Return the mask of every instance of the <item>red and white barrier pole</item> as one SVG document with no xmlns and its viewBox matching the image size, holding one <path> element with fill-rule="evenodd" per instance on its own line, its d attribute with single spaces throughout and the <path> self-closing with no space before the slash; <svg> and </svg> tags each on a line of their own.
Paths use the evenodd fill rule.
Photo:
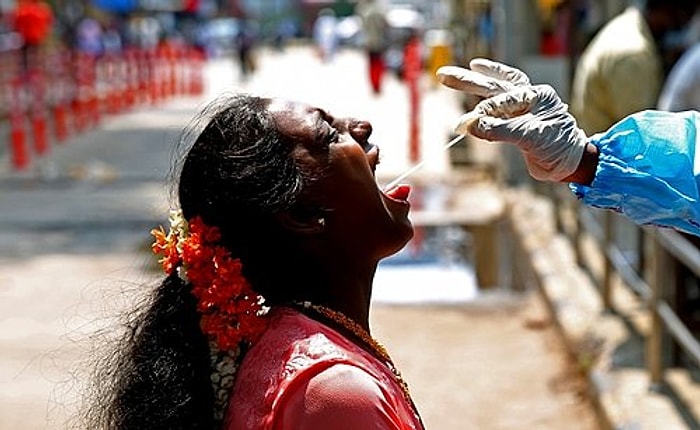
<svg viewBox="0 0 700 430">
<path fill-rule="evenodd" d="M 29 74 L 29 86 L 31 94 L 30 109 L 30 115 L 34 147 L 36 154 L 43 155 L 49 151 L 48 138 L 47 119 L 45 109 L 46 103 L 45 92 L 45 86 L 44 77 L 40 71 L 35 71 Z"/>
<path fill-rule="evenodd" d="M 204 91 L 203 73 L 204 61 L 204 54 L 195 49 L 191 49 L 188 55 L 189 59 L 189 82 L 188 91 L 190 95 L 201 95 Z"/>
<path fill-rule="evenodd" d="M 410 108 L 409 127 L 409 159 L 411 163 L 417 163 L 420 158 L 420 91 L 419 86 L 422 69 L 422 65 L 420 49 L 421 49 L 418 37 L 411 37 L 405 46 L 404 55 L 404 78 L 409 90 L 409 104 Z"/>
<path fill-rule="evenodd" d="M 23 100 L 23 87 L 21 78 L 17 77 L 10 82 L 11 88 L 11 108 L 9 114 L 10 126 L 11 161 L 13 169 L 20 170 L 25 169 L 29 164 L 30 159 L 28 150 L 26 144 L 25 112 Z"/>
<path fill-rule="evenodd" d="M 137 103 L 138 99 L 137 94 L 139 90 L 138 86 L 139 84 L 139 67 L 137 55 L 133 49 L 128 48 L 123 52 L 124 58 L 125 90 L 124 93 L 124 105 L 125 109 L 132 109 Z"/>
<path fill-rule="evenodd" d="M 419 38 L 414 35 L 408 41 L 404 49 L 404 79 L 408 88 L 409 98 L 409 130 L 408 157 L 411 164 L 415 164 L 419 162 L 420 158 L 420 80 L 422 72 L 421 49 Z M 409 249 L 413 255 L 419 255 L 422 250 L 425 232 L 423 228 L 418 227 L 414 229 L 414 235 L 410 243 Z M 423 206 L 423 199 L 422 192 L 416 190 L 412 195 L 412 200 L 414 207 L 419 208 Z"/>
<path fill-rule="evenodd" d="M 52 55 L 53 63 L 53 72 L 50 76 L 52 77 L 49 90 L 53 96 L 52 111 L 54 131 L 56 139 L 59 143 L 64 141 L 69 136 L 68 117 L 68 102 L 69 98 L 68 94 L 69 88 L 70 76 L 68 72 L 69 62 L 69 54 L 64 50 L 59 50 Z"/>
</svg>

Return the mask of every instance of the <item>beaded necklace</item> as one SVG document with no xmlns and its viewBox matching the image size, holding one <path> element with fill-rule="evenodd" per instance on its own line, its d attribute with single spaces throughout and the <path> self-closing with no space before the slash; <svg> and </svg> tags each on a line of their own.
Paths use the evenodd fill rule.
<svg viewBox="0 0 700 430">
<path fill-rule="evenodd" d="M 370 335 L 365 329 L 352 319 L 340 312 L 321 305 L 314 305 L 309 302 L 297 303 L 305 309 L 309 309 L 334 322 L 351 333 L 367 347 L 373 355 L 385 364 L 390 371 L 394 379 L 401 389 L 404 397 L 408 403 L 412 408 L 414 414 L 423 427 L 422 419 L 411 396 L 408 385 L 395 365 L 385 347 Z"/>
</svg>

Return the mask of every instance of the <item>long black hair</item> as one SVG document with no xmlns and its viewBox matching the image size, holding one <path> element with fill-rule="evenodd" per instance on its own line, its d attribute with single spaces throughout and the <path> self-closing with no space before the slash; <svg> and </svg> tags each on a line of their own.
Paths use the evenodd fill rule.
<svg viewBox="0 0 700 430">
<path fill-rule="evenodd" d="M 224 245 L 243 262 L 244 273 L 255 289 L 271 302 L 288 300 L 288 291 L 280 287 L 286 264 L 295 264 L 283 258 L 294 239 L 278 229 L 273 220 L 273 213 L 293 207 L 301 193 L 305 179 L 291 155 L 292 145 L 281 136 L 267 110 L 268 100 L 248 95 L 234 95 L 218 100 L 207 107 L 194 124 L 204 123 L 204 129 L 196 131 L 196 141 L 185 150 L 183 162 L 175 169 L 179 204 L 186 218 L 200 216 L 206 224 L 219 227 Z M 141 309 L 130 312 L 126 322 L 125 334 L 95 374 L 95 391 L 88 391 L 92 405 L 85 415 L 88 429 L 170 429 L 214 429 L 219 425 L 214 416 L 214 394 L 211 384 L 212 367 L 208 342 L 199 325 L 200 320 L 190 285 L 173 272 L 156 287 Z M 283 266 L 269 271 L 270 261 Z M 192 127 L 184 136 L 193 134 Z"/>
</svg>

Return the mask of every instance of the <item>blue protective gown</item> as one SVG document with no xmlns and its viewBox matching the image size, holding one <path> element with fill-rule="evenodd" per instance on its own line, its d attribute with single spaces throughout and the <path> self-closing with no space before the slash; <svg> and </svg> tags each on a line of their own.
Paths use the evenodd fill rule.
<svg viewBox="0 0 700 430">
<path fill-rule="evenodd" d="M 636 223 L 667 227 L 700 236 L 700 194 L 699 187 L 700 163 L 698 145 L 700 112 L 692 111 L 675 113 L 660 111 L 644 111 L 627 117 L 604 132 L 591 136 L 590 141 L 599 149 L 599 161 L 595 178 L 590 186 L 570 184 L 570 188 L 585 204 L 595 207 L 613 210 L 622 213 Z"/>
</svg>

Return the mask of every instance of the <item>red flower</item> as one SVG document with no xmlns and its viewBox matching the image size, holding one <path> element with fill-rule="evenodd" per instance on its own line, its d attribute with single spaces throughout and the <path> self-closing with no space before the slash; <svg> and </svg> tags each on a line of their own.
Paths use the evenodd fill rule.
<svg viewBox="0 0 700 430">
<path fill-rule="evenodd" d="M 153 252 L 162 256 L 160 262 L 165 273 L 169 274 L 181 263 L 185 269 L 187 278 L 192 285 L 192 293 L 198 300 L 197 309 L 201 314 L 200 326 L 203 332 L 222 350 L 232 350 L 242 342 L 253 344 L 267 327 L 267 319 L 262 315 L 264 310 L 262 298 L 254 291 L 242 274 L 242 265 L 239 259 L 232 258 L 228 250 L 219 244 L 221 236 L 219 228 L 207 226 L 198 216 L 189 221 L 187 228 L 173 228 L 167 235 L 162 228 L 152 230 L 155 241 L 152 247 Z"/>
<path fill-rule="evenodd" d="M 152 245 L 152 250 L 155 254 L 163 256 L 158 260 L 166 274 L 171 274 L 181 259 L 181 258 L 177 250 L 177 241 L 175 239 L 173 234 L 166 234 L 162 228 L 158 229 L 152 229 L 151 234 L 155 237 L 155 241 Z"/>
</svg>

